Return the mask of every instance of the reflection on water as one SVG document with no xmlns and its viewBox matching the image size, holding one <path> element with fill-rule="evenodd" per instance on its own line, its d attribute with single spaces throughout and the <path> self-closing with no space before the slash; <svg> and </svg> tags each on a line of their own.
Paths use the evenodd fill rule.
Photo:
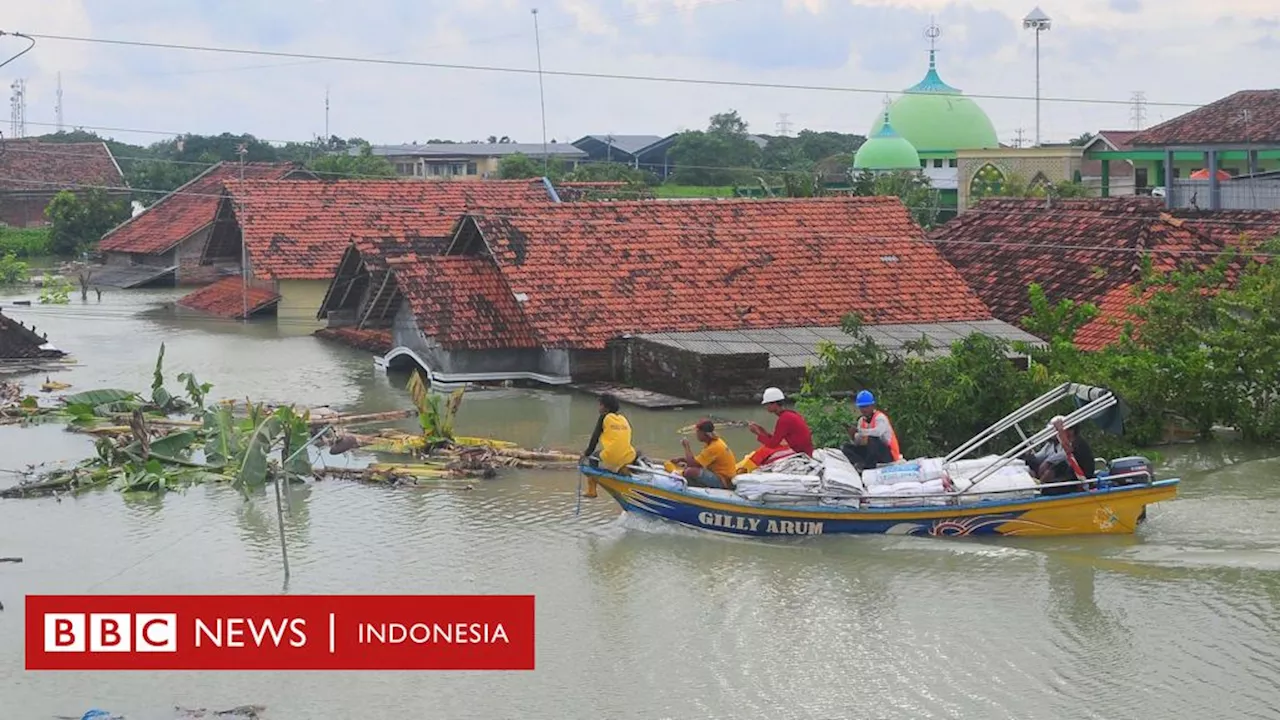
<svg viewBox="0 0 1280 720">
<path fill-rule="evenodd" d="M 1138 537 L 952 542 L 926 538 L 805 538 L 775 542 L 717 536 L 619 514 L 605 497 L 574 508 L 578 478 L 573 472 L 510 472 L 493 481 L 392 489 L 329 481 L 288 487 L 285 517 L 293 593 L 535 593 L 538 598 L 538 668 L 534 673 L 32 674 L 22 672 L 23 593 L 279 593 L 282 575 L 274 493 L 260 490 L 245 498 L 227 486 L 202 486 L 161 498 L 101 492 L 74 498 L 0 502 L 0 555 L 24 556 L 23 564 L 0 566 L 0 676 L 7 717 L 46 718 L 103 706 L 139 719 L 169 717 L 171 706 L 268 705 L 271 718 L 359 717 L 776 718 L 1136 718 L 1272 716 L 1280 670 L 1280 462 L 1271 451 L 1226 443 L 1162 451 L 1161 472 L 1185 477 L 1181 499 L 1154 509 Z M 192 318 L 163 306 L 177 291 L 108 292 L 100 303 L 11 310 L 77 356 L 81 364 L 59 377 L 80 387 L 146 388 L 159 342 L 166 342 L 170 378 L 187 369 L 215 385 L 214 395 L 372 411 L 407 406 L 402 379 L 381 374 L 367 353 L 341 348 L 285 327 Z M 584 447 L 596 416 L 593 399 L 551 390 L 498 389 L 470 394 L 459 419 L 459 431 L 572 451 Z M 78 458 L 92 452 L 87 437 L 43 428 L 0 428 L 0 469 Z M 659 413 L 630 410 L 638 446 L 655 455 L 679 453 L 677 428 L 698 418 L 698 411 Z M 759 407 L 716 410 L 726 418 L 766 420 Z M 752 448 L 748 432 L 730 429 L 724 435 L 739 454 Z"/>
</svg>

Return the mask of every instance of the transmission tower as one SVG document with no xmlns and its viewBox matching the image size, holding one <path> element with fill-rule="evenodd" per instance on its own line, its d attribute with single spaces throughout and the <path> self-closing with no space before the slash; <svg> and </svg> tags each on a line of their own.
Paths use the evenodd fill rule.
<svg viewBox="0 0 1280 720">
<path fill-rule="evenodd" d="M 60 133 L 64 131 L 63 102 L 63 94 L 61 82 L 61 75 L 59 71 L 57 75 L 56 100 L 55 110 L 56 120 L 56 132 Z"/>
<path fill-rule="evenodd" d="M 25 79 L 17 79 L 11 85 L 11 136 L 15 138 L 21 138 L 25 136 Z"/>
<path fill-rule="evenodd" d="M 790 114 L 784 113 L 779 114 L 779 120 L 776 124 L 776 126 L 780 135 L 785 137 L 790 135 L 790 131 L 792 124 L 788 119 Z"/>
<path fill-rule="evenodd" d="M 1131 111 L 1131 121 L 1134 130 L 1138 131 L 1142 130 L 1146 116 L 1146 100 L 1144 91 L 1134 91 L 1131 97 L 1132 106 Z"/>
<path fill-rule="evenodd" d="M 1014 148 L 1020 148 L 1024 147 L 1025 141 L 1025 129 L 1021 128 L 1017 128 L 1014 143 Z"/>
</svg>

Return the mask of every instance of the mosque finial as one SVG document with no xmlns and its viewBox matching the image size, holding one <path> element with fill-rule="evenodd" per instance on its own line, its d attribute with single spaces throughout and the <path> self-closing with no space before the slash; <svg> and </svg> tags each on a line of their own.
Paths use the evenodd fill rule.
<svg viewBox="0 0 1280 720">
<path fill-rule="evenodd" d="M 930 51 L 930 68 L 936 68 L 936 60 L 935 62 L 937 40 L 941 34 L 941 28 L 937 25 L 933 16 L 931 16 L 930 23 L 924 32 L 929 41 Z"/>
</svg>

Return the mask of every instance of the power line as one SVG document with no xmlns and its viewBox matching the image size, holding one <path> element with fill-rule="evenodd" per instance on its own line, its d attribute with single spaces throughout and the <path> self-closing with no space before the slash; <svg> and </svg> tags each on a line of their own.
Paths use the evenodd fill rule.
<svg viewBox="0 0 1280 720">
<path fill-rule="evenodd" d="M 463 71 L 532 75 L 539 74 L 539 70 L 533 68 L 402 60 L 370 57 L 291 52 L 173 43 L 165 43 L 47 34 L 34 34 L 30 37 L 47 40 L 157 49 L 353 63 Z M 584 79 L 595 79 L 745 88 L 832 92 L 882 95 L 887 92 L 906 94 L 925 91 L 903 91 L 865 88 L 680 77 L 557 70 L 542 70 L 544 75 Z M 1040 97 L 1041 102 L 1107 105 L 1129 105 L 1131 100 L 1122 100 L 1052 97 Z M 1033 101 L 1035 97 L 1001 94 L 965 94 L 969 98 L 999 100 Z M 1154 102 L 1149 105 L 1192 108 L 1201 107 L 1200 103 Z"/>
</svg>

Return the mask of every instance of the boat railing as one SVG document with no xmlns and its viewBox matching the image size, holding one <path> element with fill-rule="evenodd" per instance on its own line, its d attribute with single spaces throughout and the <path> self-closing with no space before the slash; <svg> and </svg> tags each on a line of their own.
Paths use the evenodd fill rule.
<svg viewBox="0 0 1280 720">
<path fill-rule="evenodd" d="M 968 455 L 996 436 L 1015 426 L 1021 421 L 1041 411 L 1069 395 L 1071 383 L 1064 383 L 1033 400 L 997 421 L 987 428 L 956 448 L 943 459 L 945 463 L 950 464 Z"/>
<path fill-rule="evenodd" d="M 1058 431 L 1053 427 L 1046 427 L 1016 445 L 973 476 L 970 486 L 961 492 L 969 492 L 980 483 L 1032 448 L 1036 447 L 1051 439 Z M 1062 423 L 1065 428 L 1074 427 L 1100 414 L 1118 403 L 1118 399 L 1112 394 L 1108 392 L 1066 416 Z"/>
</svg>

